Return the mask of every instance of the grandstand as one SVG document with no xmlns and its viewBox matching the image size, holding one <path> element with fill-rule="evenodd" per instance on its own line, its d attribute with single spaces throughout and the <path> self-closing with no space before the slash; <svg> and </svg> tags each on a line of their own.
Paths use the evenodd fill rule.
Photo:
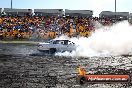
<svg viewBox="0 0 132 88">
<path fill-rule="evenodd" d="M 129 21 L 132 25 L 132 13 L 130 13 L 129 16 Z"/>
<path fill-rule="evenodd" d="M 91 10 L 73 10 L 65 9 L 65 13 L 63 10 L 64 9 L 34 9 L 34 12 L 36 16 L 61 16 L 66 15 L 64 16 L 69 16 L 74 17 L 72 16 L 83 17 L 92 17 L 93 15 L 93 11 Z M 0 8 L 0 16 L 2 13 L 3 12 L 6 14 L 4 15 L 17 15 L 21 16 L 28 15 L 32 15 L 33 13 L 33 9 L 16 9 L 12 8 L 14 9 L 8 8 L 4 8 L 4 9 L 2 12 L 2 8 Z M 115 12 L 117 13 L 110 11 L 102 11 L 99 15 L 100 18 L 108 18 L 112 19 L 116 17 L 118 19 L 127 20 L 129 16 L 129 12 Z"/>
<path fill-rule="evenodd" d="M 2 15 L 2 8 L 0 8 L 0 15 Z"/>
<path fill-rule="evenodd" d="M 116 12 L 106 11 L 102 11 L 99 15 L 100 18 L 105 18 L 116 19 L 114 18 L 122 20 L 127 20 L 129 16 L 129 12 Z"/>
<path fill-rule="evenodd" d="M 93 11 L 91 10 L 71 10 L 65 9 L 65 15 L 67 16 L 71 16 L 71 17 L 75 16 L 82 17 L 92 17 L 93 13 Z"/>
<path fill-rule="evenodd" d="M 58 36 L 63 35 L 61 34 L 66 35 L 70 37 L 77 36 L 82 36 L 89 37 L 91 34 L 95 29 L 95 21 L 97 21 L 103 25 L 106 26 L 110 26 L 115 22 L 128 19 L 129 16 L 129 22 L 132 23 L 132 14 L 129 15 L 129 12 L 119 12 L 103 11 L 99 14 L 99 17 L 93 17 L 93 11 L 91 10 L 70 10 L 66 9 L 65 11 L 65 15 L 63 9 L 34 9 L 34 13 L 35 13 L 33 16 L 33 10 L 31 9 L 16 9 L 4 8 L 4 10 L 3 11 L 0 7 L 0 14 L 4 12 L 4 16 L 0 16 L 0 39 L 37 39 L 41 38 L 44 39 L 55 38 Z"/>
<path fill-rule="evenodd" d="M 40 16 L 60 16 L 64 15 L 63 12 L 64 14 L 63 9 L 34 9 L 34 11 L 35 15 Z"/>
<path fill-rule="evenodd" d="M 4 8 L 4 13 L 5 11 L 6 15 L 14 15 L 12 16 L 17 15 L 21 16 L 28 15 L 32 15 L 32 9 L 14 9 L 8 8 Z"/>
</svg>

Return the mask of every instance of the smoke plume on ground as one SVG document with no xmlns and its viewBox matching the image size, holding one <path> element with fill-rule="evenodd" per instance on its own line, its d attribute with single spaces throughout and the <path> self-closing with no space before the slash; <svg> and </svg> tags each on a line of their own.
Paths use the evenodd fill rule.
<svg viewBox="0 0 132 88">
<path fill-rule="evenodd" d="M 56 53 L 56 55 L 63 56 L 79 57 L 83 57 L 100 56 L 107 56 L 112 55 L 114 56 L 119 55 L 130 54 L 132 51 L 132 25 L 131 27 L 127 21 L 123 21 L 123 22 L 118 23 L 108 27 L 105 26 L 95 30 L 90 37 L 86 38 L 87 37 L 81 37 L 75 38 L 77 37 L 71 38 L 69 38 L 65 36 L 61 36 L 61 37 L 55 39 L 68 39 L 72 41 L 76 44 L 77 47 L 75 51 L 69 52 L 60 53 Z"/>
</svg>

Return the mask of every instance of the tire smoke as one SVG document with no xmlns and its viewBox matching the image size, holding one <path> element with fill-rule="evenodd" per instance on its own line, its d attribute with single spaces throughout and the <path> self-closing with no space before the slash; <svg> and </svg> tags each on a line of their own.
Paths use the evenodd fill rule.
<svg viewBox="0 0 132 88">
<path fill-rule="evenodd" d="M 76 51 L 72 51 L 71 53 L 69 52 L 60 53 L 56 53 L 56 55 L 63 56 L 80 57 L 85 57 L 102 56 L 110 56 L 125 55 L 130 54 L 132 51 L 132 27 L 127 21 L 123 21 L 118 23 L 111 25 L 113 26 L 104 26 L 100 28 L 95 30 L 90 37 L 86 38 L 87 37 L 81 37 L 75 38 L 77 37 L 71 38 L 69 38 L 63 35 L 60 37 L 55 39 L 67 39 L 73 41 L 76 45 L 77 46 Z"/>
</svg>

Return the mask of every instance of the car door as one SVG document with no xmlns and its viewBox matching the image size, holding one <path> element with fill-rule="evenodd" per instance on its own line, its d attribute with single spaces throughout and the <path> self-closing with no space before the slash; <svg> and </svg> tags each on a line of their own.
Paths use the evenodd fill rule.
<svg viewBox="0 0 132 88">
<path fill-rule="evenodd" d="M 66 47 L 64 45 L 64 41 L 62 40 L 57 40 L 53 42 L 54 49 L 55 47 L 57 51 L 58 52 L 63 52 L 64 51 Z"/>
<path fill-rule="evenodd" d="M 66 48 L 64 40 L 61 40 L 60 43 L 59 48 L 60 52 L 62 52 L 66 51 Z"/>
<path fill-rule="evenodd" d="M 69 41 L 68 42 L 67 48 L 70 52 L 71 51 L 75 50 L 75 44 L 73 42 Z"/>
<path fill-rule="evenodd" d="M 63 45 L 62 43 L 62 47 L 63 51 L 72 51 L 73 50 L 73 46 L 72 42 L 71 42 L 68 40 L 64 40 Z"/>
<path fill-rule="evenodd" d="M 56 48 L 57 52 L 60 50 L 60 41 L 59 40 L 55 40 L 52 45 L 52 48 Z"/>
</svg>

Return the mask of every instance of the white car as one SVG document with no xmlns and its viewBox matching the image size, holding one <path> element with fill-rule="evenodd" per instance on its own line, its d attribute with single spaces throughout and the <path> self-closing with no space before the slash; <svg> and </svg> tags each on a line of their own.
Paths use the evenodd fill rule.
<svg viewBox="0 0 132 88">
<path fill-rule="evenodd" d="M 50 40 L 50 41 L 42 43 L 39 43 L 38 46 L 38 50 L 41 51 L 47 51 L 53 54 L 53 53 L 58 52 L 62 52 L 69 51 L 70 52 L 76 49 L 75 43 L 72 42 L 68 40 Z"/>
</svg>

